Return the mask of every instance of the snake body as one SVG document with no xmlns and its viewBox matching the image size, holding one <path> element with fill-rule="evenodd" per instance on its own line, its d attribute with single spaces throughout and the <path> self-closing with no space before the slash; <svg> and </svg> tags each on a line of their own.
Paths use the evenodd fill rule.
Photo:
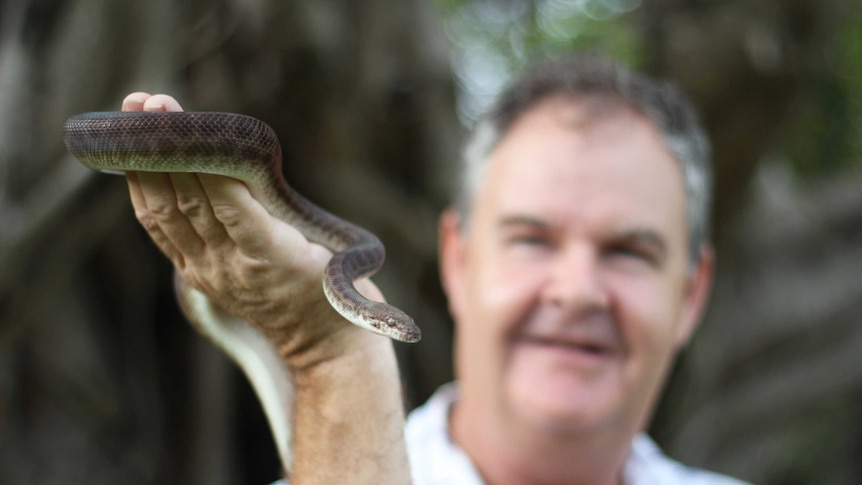
<svg viewBox="0 0 862 485">
<path fill-rule="evenodd" d="M 204 173 L 232 177 L 245 183 L 253 197 L 263 205 L 269 213 L 295 227 L 311 242 L 323 245 L 334 253 L 324 271 L 323 287 L 326 297 L 335 310 L 355 325 L 400 341 L 417 342 L 421 332 L 409 316 L 391 305 L 366 299 L 354 288 L 353 280 L 374 274 L 384 262 L 384 248 L 376 236 L 321 209 L 290 188 L 282 176 L 280 144 L 273 130 L 259 119 L 231 113 L 197 112 L 153 113 L 148 112 L 81 113 L 68 119 L 64 127 L 64 140 L 69 151 L 85 165 L 95 170 L 113 173 L 131 171 Z M 289 377 L 274 348 L 261 334 L 245 323 L 219 313 L 205 295 L 186 285 L 177 276 L 175 286 L 180 306 L 188 319 L 242 367 L 254 386 L 266 412 L 286 469 L 290 469 L 289 430 L 286 410 L 290 407 Z"/>
</svg>

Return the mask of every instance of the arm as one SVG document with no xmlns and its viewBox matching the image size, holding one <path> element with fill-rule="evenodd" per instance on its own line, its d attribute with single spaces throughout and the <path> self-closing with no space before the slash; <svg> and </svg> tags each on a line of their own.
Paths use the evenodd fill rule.
<svg viewBox="0 0 862 485">
<path fill-rule="evenodd" d="M 254 200 L 241 182 L 226 177 L 186 174 L 140 173 L 129 173 L 127 179 L 136 216 L 161 251 L 172 261 L 186 283 L 205 293 L 225 311 L 256 327 L 274 344 L 293 375 L 296 394 L 294 422 L 294 468 L 291 478 L 294 484 L 328 484 L 340 481 L 355 484 L 409 483 L 409 471 L 403 437 L 403 414 L 397 365 L 390 340 L 351 325 L 332 309 L 321 292 L 321 274 L 332 253 L 318 245 L 309 243 L 297 230 L 272 217 Z M 178 111 L 182 107 L 170 96 L 133 93 L 124 100 L 123 111 Z M 383 300 L 379 290 L 367 279 L 356 285 L 369 298 Z"/>
</svg>

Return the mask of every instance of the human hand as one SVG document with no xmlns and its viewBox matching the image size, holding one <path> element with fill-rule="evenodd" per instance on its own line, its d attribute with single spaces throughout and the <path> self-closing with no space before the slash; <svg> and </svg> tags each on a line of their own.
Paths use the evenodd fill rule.
<svg viewBox="0 0 862 485">
<path fill-rule="evenodd" d="M 254 199 L 242 182 L 227 177 L 203 174 L 134 172 L 126 174 L 136 216 L 160 250 L 169 258 L 187 284 L 207 295 L 222 311 L 242 319 L 259 330 L 276 346 L 288 365 L 296 370 L 363 349 L 370 343 L 382 339 L 350 324 L 334 311 L 324 297 L 321 284 L 322 270 L 331 257 L 331 252 L 320 245 L 308 242 L 299 231 L 272 216 Z M 125 97 L 122 111 L 182 111 L 180 104 L 172 97 L 138 92 Z M 357 289 L 371 299 L 382 301 L 383 296 L 368 279 L 357 282 Z"/>
</svg>

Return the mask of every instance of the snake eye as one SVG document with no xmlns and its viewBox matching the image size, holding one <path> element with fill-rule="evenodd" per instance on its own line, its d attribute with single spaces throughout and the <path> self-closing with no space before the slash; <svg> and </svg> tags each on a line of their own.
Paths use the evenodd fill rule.
<svg viewBox="0 0 862 485">
<path fill-rule="evenodd" d="M 386 323 L 390 326 L 394 325 L 395 323 L 395 319 L 390 317 L 390 318 L 387 319 Z"/>
</svg>

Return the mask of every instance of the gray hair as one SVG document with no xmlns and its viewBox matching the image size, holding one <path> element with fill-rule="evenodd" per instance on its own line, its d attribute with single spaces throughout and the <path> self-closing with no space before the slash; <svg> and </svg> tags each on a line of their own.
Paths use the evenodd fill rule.
<svg viewBox="0 0 862 485">
<path fill-rule="evenodd" d="M 469 223 L 470 209 L 482 179 L 487 158 L 517 119 L 541 101 L 553 95 L 567 95 L 606 99 L 621 102 L 647 117 L 663 137 L 669 151 L 679 163 L 685 187 L 690 262 L 697 262 L 701 250 L 709 238 L 711 191 L 712 179 L 709 141 L 690 103 L 677 88 L 667 82 L 656 82 L 610 59 L 596 55 L 582 55 L 570 58 L 544 61 L 529 69 L 500 95 L 491 110 L 478 121 L 464 148 L 460 181 L 455 198 L 455 205 L 466 228 Z"/>
</svg>

